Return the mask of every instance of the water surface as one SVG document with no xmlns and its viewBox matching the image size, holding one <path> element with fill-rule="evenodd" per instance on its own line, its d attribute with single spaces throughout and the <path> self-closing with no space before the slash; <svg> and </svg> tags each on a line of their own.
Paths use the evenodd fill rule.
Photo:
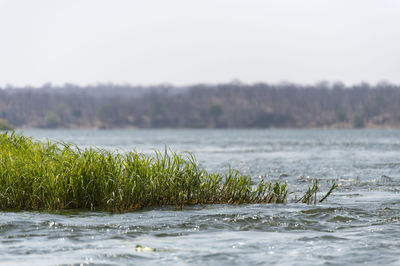
<svg viewBox="0 0 400 266">
<path fill-rule="evenodd" d="M 165 147 L 178 152 L 190 151 L 195 155 L 201 166 L 212 172 L 225 172 L 230 166 L 252 176 L 255 182 L 262 178 L 269 180 L 287 180 L 291 189 L 299 194 L 315 178 L 319 178 L 322 190 L 326 190 L 333 181 L 341 186 L 325 203 L 314 205 L 294 204 L 223 205 L 187 206 L 182 211 L 173 207 L 150 209 L 125 214 L 78 211 L 49 212 L 0 212 L 0 264 L 37 265 L 90 264 L 114 265 L 163 264 L 185 265 L 189 264 L 236 265 L 309 265 L 400 264 L 400 130 L 101 130 L 24 130 L 25 134 L 40 140 L 49 139 L 74 143 L 81 147 L 98 147 L 123 152 L 133 149 L 148 154 Z M 148 251 L 135 249 L 137 245 L 153 248 Z"/>
</svg>

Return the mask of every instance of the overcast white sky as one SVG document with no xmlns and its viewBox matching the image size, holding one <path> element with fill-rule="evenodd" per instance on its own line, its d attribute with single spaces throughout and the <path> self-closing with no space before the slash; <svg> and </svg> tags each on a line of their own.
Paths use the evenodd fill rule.
<svg viewBox="0 0 400 266">
<path fill-rule="evenodd" d="M 237 79 L 247 83 L 260 82 L 274 83 L 284 81 L 303 83 L 314 83 L 321 80 L 336 81 L 340 80 L 349 84 L 363 81 L 374 83 L 384 80 L 400 84 L 400 0 L 140 0 L 0 0 L 0 87 L 7 84 L 39 86 L 46 82 L 61 84 L 68 82 L 80 84 L 94 84 L 100 82 L 128 83 L 146 85 L 166 82 L 178 85 L 197 83 L 209 83 L 226 82 Z"/>
</svg>

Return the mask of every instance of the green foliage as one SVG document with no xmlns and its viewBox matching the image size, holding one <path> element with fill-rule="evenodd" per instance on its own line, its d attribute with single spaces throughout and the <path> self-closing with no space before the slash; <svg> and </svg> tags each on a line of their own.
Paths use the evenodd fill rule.
<svg viewBox="0 0 400 266">
<path fill-rule="evenodd" d="M 71 112 L 71 113 L 73 116 L 73 117 L 77 118 L 81 118 L 82 114 L 82 112 L 78 109 L 73 109 Z"/>
<path fill-rule="evenodd" d="M 59 126 L 61 122 L 60 118 L 54 113 L 52 112 L 47 112 L 45 117 L 46 125 L 46 126 L 50 128 L 54 128 Z"/>
<path fill-rule="evenodd" d="M 364 122 L 361 116 L 357 115 L 355 115 L 353 123 L 353 127 L 356 128 L 363 128 L 364 126 Z"/>
<path fill-rule="evenodd" d="M 0 120 L 0 130 L 12 130 L 14 128 L 7 120 L 1 119 Z"/>
<path fill-rule="evenodd" d="M 185 205 L 227 203 L 233 204 L 250 203 L 285 203 L 289 194 L 286 183 L 282 184 L 262 181 L 255 187 L 251 186 L 251 177 L 242 175 L 232 169 L 225 175 L 207 173 L 205 170 L 199 168 L 194 157 L 190 153 L 186 158 L 174 153 L 170 154 L 158 152 L 152 158 L 134 151 L 123 154 L 92 148 L 82 150 L 77 147 L 67 143 L 35 142 L 31 138 L 13 133 L 0 133 L 0 209 L 34 210 L 43 209 L 52 210 L 56 209 L 73 208 L 97 210 L 126 211 L 157 206 L 173 205 L 181 207 Z M 303 197 L 302 203 L 311 203 L 309 194 L 313 194 L 315 190 L 314 186 Z"/>
<path fill-rule="evenodd" d="M 210 106 L 208 111 L 209 113 L 212 117 L 219 117 L 222 113 L 222 106 L 219 104 L 213 104 L 211 105 Z"/>
<path fill-rule="evenodd" d="M 340 122 L 346 122 L 347 120 L 347 116 L 345 112 L 343 111 L 341 111 L 337 113 L 337 120 Z"/>
<path fill-rule="evenodd" d="M 319 188 L 318 184 L 319 180 L 317 178 L 315 181 L 314 179 L 312 186 L 308 188 L 304 195 L 296 202 L 300 202 L 308 204 L 314 204 L 323 202 L 333 191 L 333 190 L 337 188 L 339 186 L 335 183 L 333 183 L 333 184 L 329 190 L 323 197 L 318 200 L 317 197 L 317 193 L 319 192 Z"/>
</svg>

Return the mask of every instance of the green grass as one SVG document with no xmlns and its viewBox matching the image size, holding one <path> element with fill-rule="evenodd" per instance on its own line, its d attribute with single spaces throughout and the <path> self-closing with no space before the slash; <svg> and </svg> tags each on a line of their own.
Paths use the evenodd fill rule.
<svg viewBox="0 0 400 266">
<path fill-rule="evenodd" d="M 134 151 L 122 154 L 94 148 L 82 149 L 67 143 L 38 142 L 28 137 L 10 132 L 0 133 L 0 209 L 15 210 L 36 210 L 81 209 L 119 211 L 127 211 L 150 207 L 172 205 L 178 206 L 198 204 L 215 204 L 226 203 L 231 204 L 254 203 L 287 203 L 289 192 L 286 183 L 270 182 L 261 181 L 256 187 L 251 184 L 251 178 L 232 170 L 223 175 L 216 173 L 209 173 L 199 168 L 194 157 L 190 154 L 184 157 L 175 153 L 157 152 L 154 157 L 144 155 Z M 313 187 L 309 188 L 301 199 L 303 203 L 312 203 L 318 189 L 318 184 L 314 182 Z M 335 184 L 328 193 L 320 201 L 324 200 L 334 189 Z"/>
</svg>

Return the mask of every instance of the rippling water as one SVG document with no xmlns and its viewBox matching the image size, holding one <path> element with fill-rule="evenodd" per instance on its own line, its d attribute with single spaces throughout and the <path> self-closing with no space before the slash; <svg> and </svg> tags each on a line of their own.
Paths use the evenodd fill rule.
<svg viewBox="0 0 400 266">
<path fill-rule="evenodd" d="M 214 172 L 225 172 L 230 166 L 257 179 L 287 180 L 291 189 L 297 192 L 303 191 L 313 178 L 319 178 L 323 191 L 334 181 L 341 186 L 324 204 L 310 205 L 299 204 L 215 205 L 185 207 L 182 211 L 172 207 L 152 209 L 122 214 L 79 211 L 67 211 L 50 213 L 32 212 L 0 212 L 0 264 L 37 265 L 88 264 L 117 265 L 159 264 L 266 265 L 303 265 L 318 264 L 341 265 L 367 264 L 400 265 L 400 130 L 137 130 L 110 130 L 98 131 L 66 130 L 25 130 L 25 134 L 40 140 L 50 139 L 71 142 L 83 147 L 95 146 L 123 152 L 134 148 L 141 153 L 152 154 L 155 149 L 169 148 L 177 152 L 190 151 L 195 155 L 202 167 Z M 135 249 L 140 244 L 144 249 Z"/>
</svg>

